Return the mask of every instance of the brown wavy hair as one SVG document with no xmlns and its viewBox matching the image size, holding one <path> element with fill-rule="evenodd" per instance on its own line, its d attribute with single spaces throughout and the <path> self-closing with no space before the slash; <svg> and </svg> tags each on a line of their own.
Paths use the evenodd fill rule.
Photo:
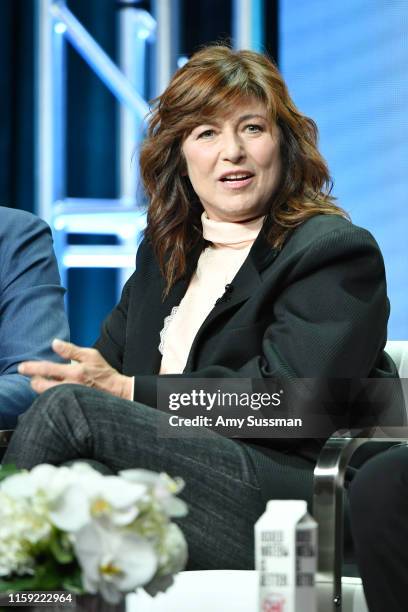
<svg viewBox="0 0 408 612">
<path fill-rule="evenodd" d="M 289 231 L 316 214 L 335 214 L 348 217 L 347 213 L 335 204 L 335 198 L 330 195 L 332 184 L 327 165 L 317 148 L 318 130 L 314 121 L 299 112 L 291 98 L 285 83 L 275 64 L 267 56 L 248 50 L 237 51 L 223 45 L 211 45 L 194 54 L 186 64 L 176 72 L 163 94 L 152 101 L 147 137 L 142 145 L 140 159 L 141 175 L 149 201 L 146 235 L 151 242 L 166 282 L 166 293 L 185 272 L 188 253 L 200 241 L 204 244 L 200 218 L 203 208 L 190 183 L 182 150 L 184 139 L 198 124 L 205 123 L 220 114 L 220 109 L 234 108 L 236 104 L 248 98 L 255 98 L 265 105 L 271 124 L 277 123 L 280 131 L 281 178 L 278 187 L 271 200 L 269 212 L 266 217 L 267 238 L 273 247 L 281 248 Z"/>
</svg>

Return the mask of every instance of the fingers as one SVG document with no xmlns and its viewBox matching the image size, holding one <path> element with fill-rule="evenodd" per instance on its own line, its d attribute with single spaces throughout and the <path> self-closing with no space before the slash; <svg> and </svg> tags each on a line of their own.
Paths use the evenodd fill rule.
<svg viewBox="0 0 408 612">
<path fill-rule="evenodd" d="M 63 341 L 57 338 L 52 341 L 52 347 L 54 351 L 59 355 L 65 359 L 69 360 L 73 360 L 80 361 L 80 354 L 84 349 L 72 343 Z"/>
<path fill-rule="evenodd" d="M 31 377 L 31 387 L 39 394 L 55 386 L 66 383 L 83 384 L 84 374 L 82 365 L 61 364 L 45 361 L 28 361 L 21 363 L 18 367 L 19 373 Z"/>
<path fill-rule="evenodd" d="M 80 362 L 86 361 L 95 360 L 95 358 L 103 359 L 97 350 L 90 348 L 80 347 L 72 343 L 61 340 L 57 338 L 53 340 L 52 345 L 53 350 L 60 356 L 68 360 L 74 360 Z"/>
<path fill-rule="evenodd" d="M 37 376 L 36 376 L 31 379 L 31 386 L 36 393 L 40 394 L 51 388 L 59 385 L 64 384 L 64 381 L 60 381 L 50 380 Z"/>
<path fill-rule="evenodd" d="M 48 361 L 26 361 L 19 364 L 18 369 L 19 373 L 26 376 L 39 376 L 45 378 L 54 378 L 60 380 L 71 377 L 73 366 L 69 364 L 60 364 Z"/>
</svg>

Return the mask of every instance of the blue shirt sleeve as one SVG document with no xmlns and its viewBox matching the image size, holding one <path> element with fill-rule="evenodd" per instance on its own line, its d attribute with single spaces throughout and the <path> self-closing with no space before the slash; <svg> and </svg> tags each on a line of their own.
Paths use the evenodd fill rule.
<svg viewBox="0 0 408 612">
<path fill-rule="evenodd" d="M 0 207 L 0 415 L 0 429 L 14 428 L 17 422 L 17 417 L 29 407 L 36 396 L 30 385 L 29 380 L 17 373 L 18 363 L 27 360 L 45 360 L 61 361 L 51 349 L 51 343 L 54 337 L 69 339 L 69 329 L 64 307 L 64 296 L 65 290 L 61 287 L 57 264 L 53 250 L 51 232 L 46 223 L 31 214 L 16 210 Z"/>
</svg>

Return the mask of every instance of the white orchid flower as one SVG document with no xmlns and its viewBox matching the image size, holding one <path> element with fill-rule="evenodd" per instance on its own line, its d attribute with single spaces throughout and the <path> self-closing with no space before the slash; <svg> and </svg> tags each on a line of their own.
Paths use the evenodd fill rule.
<svg viewBox="0 0 408 612">
<path fill-rule="evenodd" d="M 77 531 L 91 520 L 88 496 L 86 490 L 79 484 L 72 484 L 50 505 L 49 510 L 50 518 L 55 526 L 62 531 L 73 532 Z"/>
<path fill-rule="evenodd" d="M 73 544 L 76 556 L 82 569 L 82 581 L 86 592 L 93 593 L 100 592 L 105 599 L 112 603 L 117 603 L 123 597 L 123 593 L 134 591 L 137 587 L 142 586 L 152 579 L 157 569 L 157 556 L 153 546 L 149 541 L 129 531 L 110 531 L 99 524 L 90 523 L 75 534 Z"/>
<path fill-rule="evenodd" d="M 70 484 L 73 478 L 70 468 L 66 467 L 62 467 L 58 468 L 54 466 L 46 464 L 42 464 L 35 467 L 29 472 L 24 471 L 11 476 L 3 481 L 0 486 L 0 489 L 15 499 L 24 498 L 42 497 L 46 501 L 50 501 L 58 497 Z"/>
<path fill-rule="evenodd" d="M 33 485 L 37 493 L 41 493 L 48 502 L 58 498 L 65 490 L 75 480 L 75 476 L 70 468 L 65 466 L 58 467 L 46 464 L 42 464 L 33 468 L 30 473 L 33 483 Z"/>
<path fill-rule="evenodd" d="M 140 484 L 128 482 L 118 476 L 104 476 L 85 464 L 76 464 L 71 468 L 75 476 L 71 483 L 62 493 L 50 508 L 50 516 L 56 526 L 63 530 L 73 532 L 80 529 L 93 519 L 107 520 L 118 526 L 128 525 L 137 517 L 139 510 L 137 503 L 142 499 L 146 492 L 146 487 Z"/>
<path fill-rule="evenodd" d="M 33 481 L 29 472 L 21 472 L 8 477 L 0 483 L 0 490 L 9 496 L 15 499 L 23 499 L 30 498 L 35 493 L 35 489 Z"/>
<path fill-rule="evenodd" d="M 130 482 L 143 484 L 147 486 L 151 495 L 160 505 L 165 514 L 170 517 L 182 517 L 187 514 L 188 508 L 185 502 L 175 496 L 184 488 L 184 482 L 181 478 L 173 479 L 165 473 L 157 473 L 142 469 L 130 469 L 119 472 L 121 477 Z"/>
</svg>

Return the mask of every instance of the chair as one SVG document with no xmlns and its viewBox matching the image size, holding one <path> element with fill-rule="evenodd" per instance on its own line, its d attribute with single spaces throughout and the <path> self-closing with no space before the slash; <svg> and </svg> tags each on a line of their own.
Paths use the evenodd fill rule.
<svg viewBox="0 0 408 612">
<path fill-rule="evenodd" d="M 314 473 L 314 483 L 313 514 L 319 525 L 319 540 L 318 583 L 324 591 L 331 594 L 331 602 L 319 605 L 319 612 L 341 612 L 344 587 L 357 593 L 363 607 L 356 608 L 362 612 L 367 610 L 363 601 L 361 579 L 354 577 L 342 577 L 343 556 L 344 484 L 346 469 L 356 451 L 368 443 L 377 447 L 377 452 L 381 452 L 394 444 L 408 443 L 407 430 L 400 427 L 398 436 L 390 438 L 378 438 L 371 436 L 366 438 L 354 437 L 332 437 L 327 441 L 320 454 Z M 404 380 L 408 378 L 408 341 L 389 341 L 386 346 L 386 350 L 395 362 L 401 379 L 406 410 L 408 406 L 408 388 Z M 347 604 L 347 611 L 351 609 Z"/>
</svg>

